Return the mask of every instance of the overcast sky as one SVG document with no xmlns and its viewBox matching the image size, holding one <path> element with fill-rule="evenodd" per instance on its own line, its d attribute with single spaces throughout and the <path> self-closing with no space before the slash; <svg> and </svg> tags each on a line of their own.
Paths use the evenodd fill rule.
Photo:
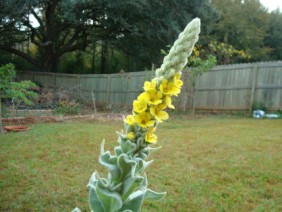
<svg viewBox="0 0 282 212">
<path fill-rule="evenodd" d="M 269 13 L 270 12 L 278 8 L 276 7 L 279 7 L 281 13 L 282 9 L 282 0 L 260 0 L 261 3 L 267 8 L 268 8 Z"/>
</svg>

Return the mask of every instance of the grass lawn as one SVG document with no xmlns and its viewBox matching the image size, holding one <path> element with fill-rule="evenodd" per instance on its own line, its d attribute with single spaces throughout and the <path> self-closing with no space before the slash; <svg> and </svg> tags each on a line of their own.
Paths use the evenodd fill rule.
<svg viewBox="0 0 282 212">
<path fill-rule="evenodd" d="M 145 202 L 142 212 L 149 211 L 247 211 L 282 211 L 282 120 L 210 117 L 195 119 L 184 117 L 176 117 L 159 126 L 157 133 L 159 139 L 159 143 L 163 148 L 150 156 L 155 161 L 147 170 L 147 174 L 150 188 L 157 191 L 167 191 L 168 193 L 164 200 L 157 202 Z M 122 121 L 105 122 L 101 121 L 86 122 L 36 124 L 31 131 L 0 135 L 0 211 L 70 211 L 76 207 L 89 212 L 87 184 L 92 172 L 98 170 L 103 177 L 106 173 L 105 169 L 98 163 L 99 150 L 102 139 L 106 138 L 106 149 L 113 150 L 117 137 L 115 133 L 123 128 Z"/>
</svg>

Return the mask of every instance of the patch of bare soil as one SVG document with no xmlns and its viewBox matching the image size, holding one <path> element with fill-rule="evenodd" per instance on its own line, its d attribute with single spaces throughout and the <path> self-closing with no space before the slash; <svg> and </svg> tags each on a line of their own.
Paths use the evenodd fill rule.
<svg viewBox="0 0 282 212">
<path fill-rule="evenodd" d="M 24 124 L 29 125 L 27 124 L 44 123 L 67 122 L 72 121 L 88 120 L 90 121 L 94 120 L 103 121 L 116 121 L 123 120 L 124 116 L 126 116 L 126 114 L 114 113 L 95 113 L 97 114 L 87 115 L 67 116 L 35 116 L 23 117 L 7 118 L 3 118 L 2 120 L 5 125 L 11 125 Z"/>
</svg>

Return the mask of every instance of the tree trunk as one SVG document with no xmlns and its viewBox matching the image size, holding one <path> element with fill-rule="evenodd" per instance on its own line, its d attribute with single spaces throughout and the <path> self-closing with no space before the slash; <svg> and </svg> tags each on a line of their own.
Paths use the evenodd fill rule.
<svg viewBox="0 0 282 212">
<path fill-rule="evenodd" d="M 228 34 L 227 31 L 224 35 L 224 43 L 226 43 L 227 45 L 228 41 Z"/>
<path fill-rule="evenodd" d="M 106 74 L 107 72 L 106 67 L 107 69 L 107 65 L 108 51 L 108 44 L 107 40 L 104 40 L 102 43 L 102 48 L 101 63 L 101 74 Z"/>
<path fill-rule="evenodd" d="M 49 52 L 45 52 L 47 53 L 43 56 L 43 70 L 41 71 L 50 72 L 55 72 L 55 73 L 57 72 L 58 60 L 59 60 L 55 54 Z"/>
<path fill-rule="evenodd" d="M 93 45 L 92 49 L 93 47 L 92 52 L 92 73 L 95 74 L 95 67 L 96 53 L 96 43 L 94 39 L 93 41 Z"/>
</svg>

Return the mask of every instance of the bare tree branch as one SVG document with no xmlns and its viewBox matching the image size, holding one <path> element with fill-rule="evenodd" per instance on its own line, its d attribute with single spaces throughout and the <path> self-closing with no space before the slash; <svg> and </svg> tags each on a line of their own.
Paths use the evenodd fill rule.
<svg viewBox="0 0 282 212">
<path fill-rule="evenodd" d="M 40 63 L 33 58 L 29 55 L 23 52 L 11 47 L 5 46 L 0 45 L 0 49 L 14 54 L 23 58 L 28 61 L 34 65 L 38 67 L 41 67 Z"/>
</svg>

